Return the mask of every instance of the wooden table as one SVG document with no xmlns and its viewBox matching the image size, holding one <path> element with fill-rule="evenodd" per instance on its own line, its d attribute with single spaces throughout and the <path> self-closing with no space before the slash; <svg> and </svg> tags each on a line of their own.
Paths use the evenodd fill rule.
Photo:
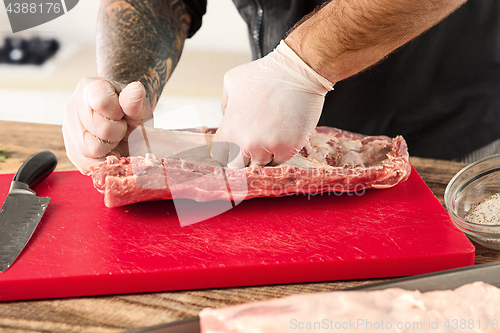
<svg viewBox="0 0 500 333">
<path fill-rule="evenodd" d="M 171 292 L 47 300 L 5 302 L 0 304 L 0 332 L 121 332 L 126 330 L 169 322 L 194 316 L 204 307 L 215 307 L 280 297 L 294 294 L 337 290 L 364 284 L 377 282 L 382 280 L 356 280 L 349 281 L 325 282 L 253 287 L 217 289 Z M 0 148 L 4 147 L 10 157 L 4 162 L 0 162 L 0 173 L 14 173 L 24 160 L 38 150 L 50 150 L 56 154 L 59 160 L 57 170 L 76 170 L 65 154 L 60 126 L 10 122 L 0 121 Z M 442 204 L 445 187 L 449 181 L 465 164 L 414 157 L 410 161 Z M 500 260 L 500 253 L 476 244 L 476 264 Z"/>
</svg>

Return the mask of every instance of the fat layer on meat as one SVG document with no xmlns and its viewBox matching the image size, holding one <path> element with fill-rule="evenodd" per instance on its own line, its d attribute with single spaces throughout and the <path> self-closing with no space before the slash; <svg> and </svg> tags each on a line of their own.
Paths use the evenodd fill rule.
<svg viewBox="0 0 500 333">
<path fill-rule="evenodd" d="M 216 309 L 207 308 L 200 311 L 201 333 L 244 333 L 307 332 L 428 332 L 436 333 L 443 332 L 500 332 L 500 289 L 481 282 L 476 282 L 453 290 L 435 291 L 423 293 L 395 288 L 378 291 L 342 291 L 296 295 L 283 298 L 244 304 Z"/>
<path fill-rule="evenodd" d="M 350 192 L 389 188 L 407 179 L 411 169 L 406 142 L 401 136 L 394 138 L 383 136 L 367 136 L 327 127 L 317 127 L 306 144 L 297 155 L 285 163 L 277 166 L 252 166 L 241 169 L 230 169 L 221 166 L 211 160 L 209 147 L 213 134 L 209 133 L 182 131 L 162 131 L 156 130 L 148 134 L 153 154 L 147 153 L 148 150 L 132 149 L 142 155 L 119 158 L 111 156 L 105 161 L 92 166 L 89 174 L 92 178 L 94 186 L 105 195 L 105 206 L 116 207 L 149 200 L 190 199 L 201 202 L 230 199 L 237 201 L 266 196 L 282 196 L 300 194 L 318 194 L 328 192 Z M 152 144 L 164 140 L 166 144 Z"/>
</svg>

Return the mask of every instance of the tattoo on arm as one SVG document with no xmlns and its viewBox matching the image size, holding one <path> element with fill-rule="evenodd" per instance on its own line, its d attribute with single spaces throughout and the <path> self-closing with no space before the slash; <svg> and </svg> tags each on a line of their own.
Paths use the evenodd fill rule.
<svg viewBox="0 0 500 333">
<path fill-rule="evenodd" d="M 103 0 L 98 18 L 97 51 L 98 75 L 126 84 L 139 80 L 145 86 L 147 95 L 153 110 L 167 81 L 178 61 L 191 23 L 191 17 L 181 0 Z"/>
</svg>

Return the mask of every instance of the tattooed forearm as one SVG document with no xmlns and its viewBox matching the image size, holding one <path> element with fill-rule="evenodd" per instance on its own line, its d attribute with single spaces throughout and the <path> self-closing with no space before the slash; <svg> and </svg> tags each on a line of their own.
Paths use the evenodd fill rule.
<svg viewBox="0 0 500 333">
<path fill-rule="evenodd" d="M 191 18 L 181 0 L 103 0 L 98 20 L 97 33 L 97 53 L 98 75 L 126 84 L 136 81 L 141 81 L 146 89 L 148 99 L 154 109 L 167 80 L 170 76 L 178 61 L 189 29 Z"/>
</svg>

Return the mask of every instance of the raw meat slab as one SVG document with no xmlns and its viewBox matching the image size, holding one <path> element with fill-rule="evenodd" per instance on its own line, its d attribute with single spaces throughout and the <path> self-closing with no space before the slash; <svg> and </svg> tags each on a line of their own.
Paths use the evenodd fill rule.
<svg viewBox="0 0 500 333">
<path fill-rule="evenodd" d="M 172 201 L 149 202 L 111 209 L 104 206 L 102 195 L 95 190 L 91 178 L 76 172 L 55 172 L 36 188 L 38 195 L 53 197 L 32 239 L 15 263 L 0 276 L 0 300 L 34 299 L 224 287 L 405 276 L 470 265 L 474 264 L 474 247 L 463 234 L 452 225 L 445 210 L 413 169 L 408 180 L 390 189 L 367 191 L 361 196 L 326 194 L 315 196 L 299 195 L 276 198 L 261 198 L 245 201 L 234 208 L 209 220 L 181 228 Z M 0 175 L 0 201 L 6 197 L 13 175 Z M 206 203 L 199 203 L 201 210 Z"/>
<path fill-rule="evenodd" d="M 299 194 L 334 192 L 357 192 L 361 190 L 376 188 L 380 189 L 389 188 L 407 179 L 410 173 L 411 166 L 406 142 L 402 136 L 391 138 L 384 136 L 367 136 L 330 127 L 317 127 L 311 134 L 310 139 L 298 154 L 288 161 L 278 166 L 259 166 L 255 165 L 240 169 L 224 168 L 212 159 L 207 142 L 211 142 L 216 129 L 208 129 L 206 133 L 186 131 L 170 131 L 152 128 L 147 136 L 150 145 L 155 142 L 150 150 L 157 153 L 137 152 L 131 157 L 118 158 L 114 156 L 108 156 L 106 161 L 91 165 L 89 174 L 92 178 L 96 189 L 104 194 L 104 199 L 106 207 L 117 207 L 134 203 L 153 200 L 189 199 L 201 202 L 221 200 L 238 202 L 259 197 L 274 197 Z M 141 132 L 141 136 L 139 142 L 145 142 Z M 173 154 L 176 148 L 180 154 Z M 177 155 L 177 158 L 167 157 Z"/>
<path fill-rule="evenodd" d="M 383 332 L 424 332 L 428 333 L 461 332 L 498 332 L 498 321 L 500 310 L 497 306 L 500 300 L 500 289 L 481 282 L 474 282 L 453 290 L 442 290 L 423 293 L 395 288 L 373 291 L 341 291 L 294 295 L 287 297 L 212 309 L 207 307 L 200 312 L 201 333 L 268 333 L 272 332 L 291 333 L 304 330 L 312 332 L 362 332 L 366 333 Z"/>
</svg>

